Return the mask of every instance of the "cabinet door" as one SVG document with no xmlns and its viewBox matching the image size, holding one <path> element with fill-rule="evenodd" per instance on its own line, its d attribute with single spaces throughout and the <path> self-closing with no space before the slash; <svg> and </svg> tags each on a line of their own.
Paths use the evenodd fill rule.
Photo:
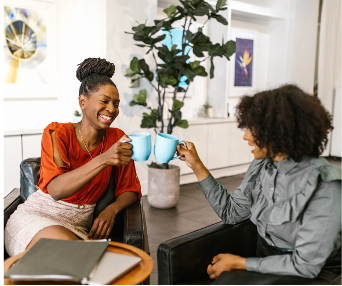
<svg viewBox="0 0 342 286">
<path fill-rule="evenodd" d="M 204 124 L 205 125 L 190 125 L 187 129 L 179 128 L 175 128 L 173 135 L 178 137 L 180 140 L 184 140 L 189 141 L 194 143 L 198 154 L 200 158 L 205 165 L 207 164 L 207 145 L 208 129 L 208 125 Z M 174 160 L 169 162 L 180 167 L 181 174 L 189 174 L 194 172 L 185 164 L 186 163 L 179 160 Z"/>
<path fill-rule="evenodd" d="M 36 134 L 34 135 L 22 135 L 23 153 L 23 160 L 29 158 L 37 157 L 41 157 L 41 144 L 42 134 Z"/>
<path fill-rule="evenodd" d="M 230 123 L 229 126 L 229 136 L 230 140 L 229 149 L 229 166 L 233 166 L 238 165 L 245 164 L 250 162 L 250 158 L 251 148 L 248 144 L 247 141 L 243 140 L 244 131 L 243 131 L 237 127 L 237 123 Z"/>
<path fill-rule="evenodd" d="M 20 165 L 22 158 L 21 135 L 18 136 L 8 136 L 4 137 L 4 196 L 11 192 L 14 188 L 20 188 Z"/>
<path fill-rule="evenodd" d="M 216 169 L 226 167 L 230 165 L 229 146 L 234 138 L 231 138 L 229 130 L 231 123 L 221 123 L 219 124 L 210 124 L 208 127 L 208 136 L 207 143 L 208 141 L 207 150 L 207 169 Z"/>
</svg>

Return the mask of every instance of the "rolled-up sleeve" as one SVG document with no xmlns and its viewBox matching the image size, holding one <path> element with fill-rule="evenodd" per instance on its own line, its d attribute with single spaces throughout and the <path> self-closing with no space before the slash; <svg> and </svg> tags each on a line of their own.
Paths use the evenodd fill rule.
<svg viewBox="0 0 342 286">
<path fill-rule="evenodd" d="M 246 270 L 266 273 L 284 275 L 291 275 L 312 278 L 316 277 L 325 263 L 330 254 L 340 246 L 341 222 L 341 181 L 334 181 L 330 182 L 320 182 L 317 189 L 308 203 L 301 218 L 293 254 L 281 255 L 276 255 L 263 258 L 246 258 Z"/>
</svg>

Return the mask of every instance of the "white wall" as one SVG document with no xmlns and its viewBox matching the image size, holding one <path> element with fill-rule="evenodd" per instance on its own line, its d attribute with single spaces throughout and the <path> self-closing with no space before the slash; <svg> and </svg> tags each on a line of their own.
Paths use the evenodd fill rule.
<svg viewBox="0 0 342 286">
<path fill-rule="evenodd" d="M 105 30 L 106 8 L 106 0 L 60 0 L 55 1 L 56 9 L 56 25 L 54 33 L 57 39 L 56 43 L 57 73 L 57 99 L 39 100 L 6 100 L 4 103 L 5 131 L 35 129 L 42 129 L 51 122 L 55 121 L 64 122 L 68 122 L 72 120 L 74 110 L 78 109 L 78 90 L 80 83 L 75 76 L 77 65 L 87 57 L 106 57 L 106 34 Z M 34 86 L 27 88 L 27 93 L 31 94 L 34 99 L 35 91 Z"/>
<path fill-rule="evenodd" d="M 313 94 L 316 53 L 317 34 L 319 5 L 319 0 L 303 0 L 299 1 L 295 0 L 291 0 L 289 12 L 288 51 L 286 59 L 288 63 L 287 76 L 287 82 L 296 84 L 305 91 L 311 94 Z"/>
</svg>

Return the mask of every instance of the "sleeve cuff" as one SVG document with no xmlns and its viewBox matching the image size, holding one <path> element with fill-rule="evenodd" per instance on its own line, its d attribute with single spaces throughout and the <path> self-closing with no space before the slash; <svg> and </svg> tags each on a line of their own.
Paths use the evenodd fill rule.
<svg viewBox="0 0 342 286">
<path fill-rule="evenodd" d="M 246 266 L 247 271 L 253 271 L 258 272 L 258 265 L 260 258 L 246 258 L 245 266 Z"/>
<path fill-rule="evenodd" d="M 203 192 L 206 193 L 210 191 L 217 183 L 217 182 L 214 177 L 210 174 L 210 175 L 198 183 Z"/>
</svg>

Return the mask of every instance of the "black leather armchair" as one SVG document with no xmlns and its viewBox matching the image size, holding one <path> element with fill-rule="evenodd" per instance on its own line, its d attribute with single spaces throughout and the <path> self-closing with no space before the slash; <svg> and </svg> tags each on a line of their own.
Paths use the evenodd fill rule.
<svg viewBox="0 0 342 286">
<path fill-rule="evenodd" d="M 207 267 L 210 263 L 213 257 L 220 253 L 229 253 L 239 255 L 245 257 L 255 257 L 256 251 L 257 231 L 255 225 L 249 220 L 233 225 L 226 225 L 222 223 L 217 223 L 204 228 L 176 238 L 163 242 L 158 248 L 157 254 L 158 268 L 158 285 L 165 285 L 183 284 L 194 285 L 204 285 L 213 283 L 215 281 L 210 279 L 207 273 Z M 233 271 L 229 273 L 229 284 L 238 285 L 259 285 L 263 284 L 286 285 L 300 284 L 309 285 L 319 285 L 328 284 L 341 285 L 341 250 L 339 250 L 326 264 L 319 277 L 312 279 L 290 276 L 284 276 L 267 274 L 245 271 Z M 220 277 L 216 279 L 215 284 L 220 284 Z"/>
<path fill-rule="evenodd" d="M 146 226 L 142 203 L 140 200 L 121 213 L 118 214 L 113 228 L 110 237 L 113 241 L 117 241 L 132 245 L 149 253 L 149 249 Z M 32 193 L 36 191 L 36 186 L 39 180 L 40 162 L 41 164 L 40 157 L 23 160 L 20 166 L 20 189 L 15 189 L 5 197 L 4 212 L 4 226 L 5 226 L 11 214 L 15 211 L 19 204 L 23 203 Z M 104 208 L 115 201 L 115 183 L 112 177 L 105 193 L 97 203 L 94 213 L 94 220 Z M 6 259 L 8 255 L 6 251 L 4 251 L 4 258 Z"/>
</svg>

